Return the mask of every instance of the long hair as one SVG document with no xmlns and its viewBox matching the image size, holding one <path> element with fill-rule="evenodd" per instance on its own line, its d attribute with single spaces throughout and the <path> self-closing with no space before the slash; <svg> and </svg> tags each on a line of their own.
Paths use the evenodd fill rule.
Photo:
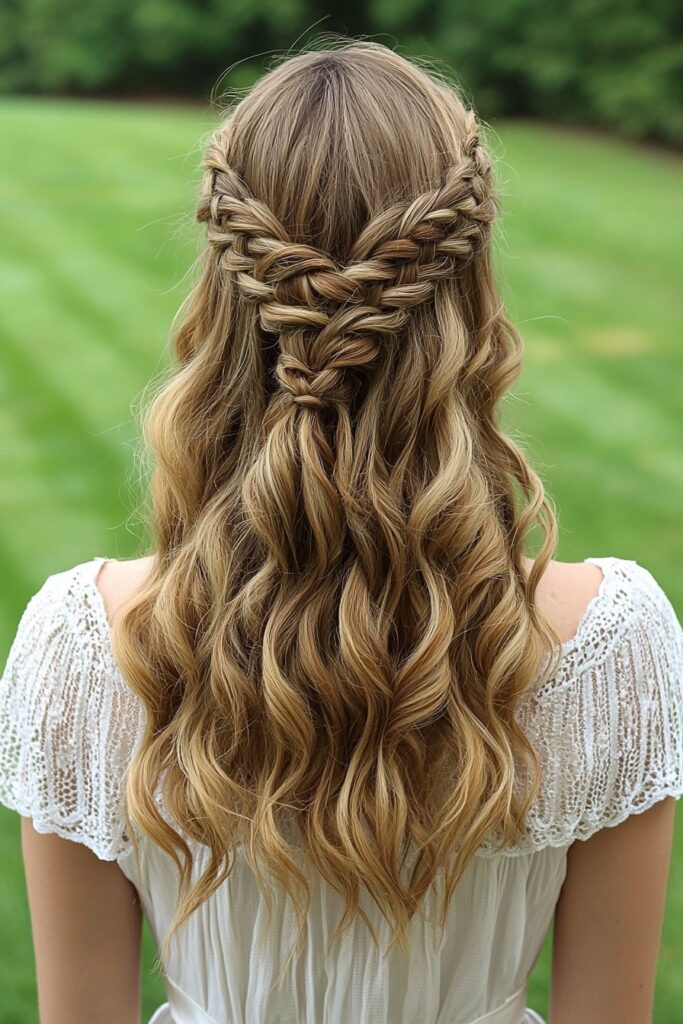
<svg viewBox="0 0 683 1024">
<path fill-rule="evenodd" d="M 539 785 L 539 757 L 514 715 L 532 685 L 553 673 L 560 638 L 534 607 L 536 586 L 555 549 L 558 525 L 540 479 L 497 420 L 499 401 L 521 371 L 522 343 L 501 302 L 491 268 L 491 234 L 500 203 L 477 118 L 451 83 L 374 41 L 345 41 L 342 45 L 300 52 L 272 68 L 224 116 L 206 148 L 196 217 L 207 227 L 199 274 L 171 329 L 178 367 L 144 413 L 144 439 L 155 459 L 149 490 L 153 558 L 150 573 L 113 623 L 116 660 L 146 709 L 146 730 L 127 777 L 129 819 L 172 856 L 180 876 L 178 911 L 163 944 L 230 873 L 238 848 L 243 851 L 269 906 L 274 883 L 292 897 L 303 938 L 310 893 L 307 877 L 314 869 L 345 898 L 339 936 L 358 913 L 377 937 L 358 896 L 366 890 L 390 925 L 392 941 L 405 949 L 408 924 L 438 876 L 444 880 L 441 922 L 468 861 L 487 838 L 499 834 L 501 848 L 519 838 Z M 190 838 L 210 848 L 209 867 L 193 885 Z M 523 553 L 534 528 L 542 540 L 534 560 Z M 160 784 L 171 819 L 162 813 L 154 795 Z"/>
</svg>

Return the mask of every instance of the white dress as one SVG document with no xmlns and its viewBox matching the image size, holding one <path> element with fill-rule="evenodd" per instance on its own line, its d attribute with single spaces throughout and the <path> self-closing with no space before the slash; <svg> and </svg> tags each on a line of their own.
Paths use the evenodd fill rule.
<svg viewBox="0 0 683 1024">
<path fill-rule="evenodd" d="M 408 960 L 399 950 L 383 960 L 359 921 L 328 960 L 323 947 L 340 910 L 339 896 L 314 879 L 307 956 L 293 960 L 279 987 L 275 984 L 294 937 L 292 912 L 282 896 L 276 903 L 270 929 L 257 885 L 239 857 L 232 876 L 190 918 L 165 965 L 167 1000 L 150 1019 L 155 1024 L 530 1024 L 543 1019 L 526 1005 L 526 983 L 546 936 L 565 875 L 568 846 L 669 796 L 683 795 L 683 632 L 669 599 L 648 570 L 631 560 L 608 556 L 585 559 L 601 567 L 604 576 L 574 638 L 563 645 L 563 657 L 556 675 L 524 703 L 519 716 L 540 751 L 545 777 L 522 843 L 501 854 L 484 845 L 470 863 L 455 895 L 448 927 L 440 943 L 423 918 L 414 918 Z M 108 622 L 95 577 L 105 558 L 98 557 L 49 576 L 26 605 L 0 681 L 0 802 L 33 819 L 35 828 L 84 843 L 102 859 L 116 860 L 137 891 L 157 941 L 171 921 L 176 900 L 175 869 L 169 856 L 141 836 L 141 875 L 123 821 L 126 770 L 143 726 L 143 710 L 113 661 Z M 363 903 L 383 938 L 387 928 L 373 904 Z M 206 862 L 207 849 L 195 843 L 197 874 Z"/>
</svg>

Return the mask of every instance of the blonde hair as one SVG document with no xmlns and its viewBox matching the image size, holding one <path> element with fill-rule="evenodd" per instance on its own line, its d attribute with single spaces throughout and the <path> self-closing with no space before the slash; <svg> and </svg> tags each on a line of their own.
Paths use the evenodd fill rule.
<svg viewBox="0 0 683 1024">
<path fill-rule="evenodd" d="M 491 232 L 499 202 L 477 119 L 451 84 L 378 43 L 355 41 L 298 53 L 271 69 L 226 116 L 207 145 L 197 216 L 207 226 L 200 275 L 172 327 L 177 370 L 146 411 L 143 434 L 156 462 L 149 493 L 154 556 L 151 573 L 113 623 L 116 659 L 147 710 L 147 728 L 128 775 L 129 819 L 173 857 L 180 874 L 179 908 L 163 944 L 230 873 L 240 845 L 269 906 L 274 881 L 294 900 L 303 941 L 311 865 L 344 897 L 345 909 L 333 939 L 359 914 L 377 937 L 358 897 L 366 889 L 390 925 L 392 941 L 405 949 L 408 925 L 439 874 L 444 876 L 442 927 L 454 888 L 478 846 L 499 829 L 501 848 L 519 838 L 539 784 L 539 758 L 514 715 L 533 682 L 551 676 L 560 638 L 534 607 L 536 586 L 556 547 L 557 521 L 542 484 L 518 446 L 496 422 L 498 402 L 520 373 L 522 345 L 498 295 L 491 266 Z M 210 865 L 192 886 L 193 853 L 180 832 L 210 848 Z M 541 548 L 526 574 L 524 548 L 533 527 L 540 531 Z M 161 814 L 154 795 L 160 784 L 178 831 Z M 514 789 L 521 778 L 529 783 L 521 800 Z"/>
</svg>

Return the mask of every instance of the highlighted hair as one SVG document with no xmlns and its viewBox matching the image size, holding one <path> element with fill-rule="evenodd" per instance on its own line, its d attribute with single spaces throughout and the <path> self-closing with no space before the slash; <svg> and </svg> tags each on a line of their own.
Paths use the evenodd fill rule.
<svg viewBox="0 0 683 1024">
<path fill-rule="evenodd" d="M 438 875 L 444 877 L 442 926 L 454 888 L 479 845 L 495 834 L 503 847 L 519 838 L 539 784 L 539 758 L 514 716 L 531 685 L 552 675 L 560 639 L 534 606 L 537 584 L 555 549 L 558 525 L 540 479 L 497 421 L 498 402 L 521 372 L 522 344 L 499 299 L 491 264 L 491 231 L 499 205 L 477 120 L 453 86 L 378 43 L 354 42 L 295 55 L 269 71 L 223 120 L 208 144 L 197 214 L 207 233 L 200 274 L 172 329 L 178 368 L 145 412 L 144 435 L 156 462 L 150 488 L 154 556 L 150 575 L 112 624 L 116 658 L 147 710 L 147 728 L 130 770 L 127 793 L 129 818 L 174 858 L 180 874 L 180 905 L 164 943 L 229 874 L 239 845 L 269 904 L 274 880 L 293 899 L 304 939 L 311 867 L 344 896 L 345 909 L 333 939 L 359 914 L 377 937 L 358 897 L 366 890 L 391 926 L 392 943 L 406 948 L 407 927 Z M 208 846 L 212 855 L 205 873 L 192 885 L 189 838 Z M 523 552 L 534 527 L 541 547 L 532 561 Z M 161 812 L 154 796 L 159 783 L 177 830 Z"/>
</svg>

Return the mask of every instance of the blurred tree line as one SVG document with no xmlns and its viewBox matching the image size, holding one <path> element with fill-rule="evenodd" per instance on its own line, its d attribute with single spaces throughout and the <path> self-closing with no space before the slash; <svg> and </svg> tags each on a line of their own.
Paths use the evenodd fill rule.
<svg viewBox="0 0 683 1024">
<path fill-rule="evenodd" d="M 629 137 L 683 143 L 683 6 L 679 0 L 570 0 L 558 5 L 542 0 L 363 0 L 164 0 L 4 0 L 0 6 L 0 92 L 206 97 L 232 62 L 239 62 L 218 85 L 242 88 L 259 75 L 270 57 L 306 46 L 308 30 L 374 38 L 404 53 L 445 61 L 484 117 L 519 115 L 607 126 Z"/>
</svg>

